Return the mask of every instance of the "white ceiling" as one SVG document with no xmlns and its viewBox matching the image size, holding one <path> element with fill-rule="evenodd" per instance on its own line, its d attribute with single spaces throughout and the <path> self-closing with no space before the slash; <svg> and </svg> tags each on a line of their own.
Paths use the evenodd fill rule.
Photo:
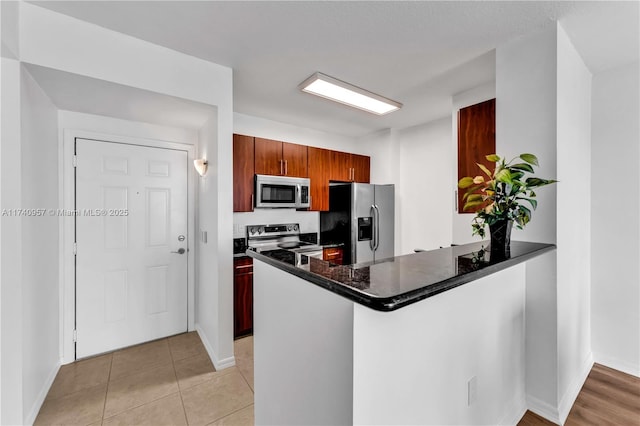
<svg viewBox="0 0 640 426">
<path fill-rule="evenodd" d="M 176 1 L 39 1 L 34 3 L 53 10 L 232 68 L 234 72 L 234 111 L 301 126 L 358 137 L 385 128 L 403 128 L 443 117 L 451 112 L 451 96 L 495 79 L 495 48 L 517 37 L 549 27 L 559 19 L 592 73 L 639 60 L 639 3 L 607 1 L 552 1 L 540 2 L 376 1 L 281 1 Z M 404 103 L 403 110 L 379 117 L 300 92 L 296 86 L 316 70 Z"/>
</svg>

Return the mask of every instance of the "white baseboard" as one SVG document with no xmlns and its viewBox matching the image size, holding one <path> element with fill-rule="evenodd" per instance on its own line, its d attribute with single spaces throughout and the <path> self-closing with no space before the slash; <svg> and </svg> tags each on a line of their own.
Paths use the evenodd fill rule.
<svg viewBox="0 0 640 426">
<path fill-rule="evenodd" d="M 615 357 L 608 356 L 603 354 L 594 352 L 593 356 L 594 362 L 605 366 L 640 378 L 640 365 L 621 360 Z"/>
<path fill-rule="evenodd" d="M 206 350 L 216 370 L 222 370 L 235 365 L 235 357 L 233 356 L 222 359 L 219 359 L 215 353 L 203 330 L 200 328 L 199 324 L 196 324 L 195 328 Z"/>
<path fill-rule="evenodd" d="M 30 410 L 28 415 L 24 420 L 24 425 L 33 425 L 40 410 L 49 391 L 62 364 L 61 365 L 61 359 L 52 369 L 49 374 L 39 393 Z"/>
<path fill-rule="evenodd" d="M 560 424 L 560 418 L 559 413 L 557 408 L 548 403 L 537 398 L 531 396 L 527 396 L 527 406 L 528 410 L 556 424 Z"/>
<path fill-rule="evenodd" d="M 524 415 L 527 410 L 526 402 L 524 397 L 520 393 L 510 403 L 507 411 L 503 417 L 499 422 L 498 425 L 511 426 L 516 426 L 521 419 Z"/>
<path fill-rule="evenodd" d="M 593 354 L 590 352 L 582 364 L 579 374 L 574 379 L 561 399 L 558 407 L 559 417 L 561 422 L 558 424 L 564 424 L 574 403 L 592 368 L 594 363 L 593 358 Z"/>
</svg>

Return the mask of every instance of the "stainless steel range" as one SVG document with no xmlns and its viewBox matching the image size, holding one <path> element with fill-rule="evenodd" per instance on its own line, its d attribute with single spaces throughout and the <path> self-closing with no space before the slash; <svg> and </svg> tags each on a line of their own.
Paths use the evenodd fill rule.
<svg viewBox="0 0 640 426">
<path fill-rule="evenodd" d="M 309 262 L 308 258 L 311 257 L 322 259 L 323 253 L 322 247 L 317 244 L 301 241 L 299 224 L 289 223 L 291 224 L 261 225 L 251 225 L 247 226 L 247 243 L 249 248 L 255 251 L 283 262 L 291 264 L 295 266 L 304 268 Z"/>
</svg>

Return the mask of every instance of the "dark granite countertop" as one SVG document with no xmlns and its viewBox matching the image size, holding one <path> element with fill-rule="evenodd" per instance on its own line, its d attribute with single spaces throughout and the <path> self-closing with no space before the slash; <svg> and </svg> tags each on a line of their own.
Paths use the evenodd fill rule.
<svg viewBox="0 0 640 426">
<path fill-rule="evenodd" d="M 324 248 L 331 248 L 344 247 L 345 244 L 343 243 L 329 243 L 320 245 Z"/>
<path fill-rule="evenodd" d="M 248 255 L 299 277 L 358 303 L 379 311 L 392 311 L 494 273 L 555 249 L 555 245 L 549 244 L 511 241 L 510 257 L 492 260 L 489 252 L 485 251 L 483 260 L 477 261 L 479 251 L 489 243 L 487 241 L 422 252 L 353 265 L 337 265 L 315 258 L 308 258 L 308 264 L 298 267 L 249 250 Z"/>
</svg>

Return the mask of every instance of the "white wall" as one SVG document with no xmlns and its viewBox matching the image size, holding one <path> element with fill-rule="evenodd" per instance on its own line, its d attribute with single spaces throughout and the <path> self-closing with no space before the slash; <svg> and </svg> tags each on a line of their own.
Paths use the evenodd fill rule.
<svg viewBox="0 0 640 426">
<path fill-rule="evenodd" d="M 411 425 L 463 425 L 516 424 L 525 412 L 524 330 L 525 324 L 525 264 L 520 264 L 392 312 L 380 312 L 354 303 L 353 370 L 354 380 L 353 403 L 353 424 L 372 425 L 406 424 Z M 468 381 L 476 377 L 476 401 L 468 405 Z"/>
<path fill-rule="evenodd" d="M 311 129 L 248 115 L 235 112 L 233 115 L 233 133 L 264 138 L 334 150 L 349 152 L 366 155 L 366 150 L 364 146 L 357 144 L 354 138 L 338 134 Z"/>
<path fill-rule="evenodd" d="M 233 355 L 233 328 L 226 325 L 233 325 L 233 292 L 231 255 L 232 247 L 231 237 L 228 242 L 222 235 L 232 236 L 231 221 L 221 216 L 222 204 L 229 209 L 228 216 L 231 216 L 231 205 L 225 202 L 219 197 L 209 196 L 217 190 L 224 178 L 219 162 L 210 162 L 206 175 L 199 178 L 199 201 L 198 224 L 200 232 L 207 232 L 207 243 L 201 237 L 198 244 L 199 257 L 198 268 L 198 283 L 196 291 L 197 306 L 196 311 L 198 330 L 217 370 L 232 365 L 236 362 Z M 219 156 L 219 130 L 217 117 L 213 117 L 199 130 L 200 150 L 199 155 L 210 160 Z M 229 272 L 228 281 L 215 282 L 210 277 L 221 276 L 225 271 Z M 226 247 L 221 245 L 221 240 L 225 241 Z M 226 227 L 221 232 L 220 226 Z M 230 157 L 227 161 L 232 162 Z"/>
<path fill-rule="evenodd" d="M 109 135 L 121 136 L 144 139 L 149 139 L 193 145 L 198 145 L 198 131 L 194 129 L 187 129 L 133 121 L 73 111 L 59 110 L 58 114 L 59 126 L 61 130 L 69 129 L 86 131 Z"/>
<path fill-rule="evenodd" d="M 499 154 L 510 158 L 524 152 L 530 152 L 538 156 L 541 166 L 537 175 L 546 178 L 555 178 L 556 150 L 556 30 L 549 30 L 514 41 L 496 50 L 496 149 Z M 551 291 L 556 292 L 556 252 L 536 260 L 535 267 L 527 268 L 527 281 L 533 284 L 527 287 L 527 320 L 526 341 L 530 350 L 532 342 L 538 343 L 536 351 L 526 358 L 527 386 L 527 405 L 529 409 L 555 422 L 559 422 L 557 379 L 557 359 L 558 353 L 556 312 L 557 308 L 556 295 L 550 297 L 547 293 Z M 513 230 L 512 238 L 516 240 L 556 243 L 556 204 L 555 189 L 551 187 L 537 190 L 540 206 L 533 214 L 532 221 L 524 231 Z M 554 319 L 553 325 L 548 324 L 548 318 Z"/>
<path fill-rule="evenodd" d="M 27 424 L 33 422 L 46 395 L 48 388 L 53 381 L 59 365 L 59 249 L 58 218 L 46 215 L 37 217 L 27 216 L 22 219 L 22 280 L 23 302 L 22 306 L 23 324 L 22 332 L 23 346 L 23 416 Z M 22 196 L 21 207 L 28 209 L 49 209 L 58 207 L 58 165 L 57 161 L 58 137 L 57 109 L 23 67 L 21 82 L 21 123 L 22 127 L 21 156 L 21 190 Z"/>
<path fill-rule="evenodd" d="M 541 166 L 536 169 L 536 175 L 545 178 L 559 178 L 561 183 L 537 190 L 539 205 L 525 231 L 514 230 L 513 239 L 557 243 L 557 263 L 550 257 L 541 260 L 538 271 L 530 270 L 527 274 L 532 281 L 544 283 L 527 291 L 527 302 L 537 304 L 528 318 L 527 332 L 538 337 L 538 354 L 546 359 L 555 358 L 557 375 L 549 378 L 548 367 L 532 359 L 527 360 L 529 409 L 557 422 L 564 421 L 592 365 L 589 333 L 589 292 L 590 213 L 578 209 L 586 201 L 589 206 L 590 170 L 590 74 L 559 23 L 556 28 L 534 34 L 511 42 L 497 49 L 496 62 L 496 123 L 497 151 L 510 158 L 524 152 L 531 152 L 538 156 Z M 557 315 L 557 336 L 548 332 L 548 319 Z M 543 293 L 554 290 L 554 274 L 548 273 L 555 269 L 557 274 L 555 301 Z M 546 330 L 546 340 L 540 339 L 542 330 Z"/>
<path fill-rule="evenodd" d="M 565 419 L 586 377 L 583 370 L 592 366 L 590 319 L 590 268 L 591 238 L 589 230 L 591 226 L 590 198 L 591 190 L 591 74 L 563 28 L 558 24 L 557 37 L 557 177 L 557 218 L 558 324 L 558 358 L 560 410 L 561 418 Z M 586 207 L 576 214 L 576 205 Z"/>
<path fill-rule="evenodd" d="M 534 34 L 515 41 L 497 49 L 496 58 L 496 149 L 497 153 L 510 159 L 522 153 L 534 153 L 538 158 L 541 166 L 535 168 L 537 176 L 550 179 L 556 177 L 556 134 L 557 130 L 556 103 L 557 98 L 556 81 L 557 77 L 556 38 L 556 30 Z M 537 190 L 538 209 L 533 212 L 531 221 L 524 230 L 513 229 L 512 236 L 513 240 L 556 243 L 556 185 Z"/>
<path fill-rule="evenodd" d="M 473 105 L 492 99 L 496 97 L 496 85 L 494 81 L 486 84 L 458 94 L 454 95 L 452 101 L 451 128 L 451 145 L 452 155 L 450 165 L 453 171 L 452 176 L 452 193 L 457 190 L 458 176 L 457 172 L 458 162 L 458 111 L 462 108 Z M 457 211 L 457 200 L 455 195 L 451 195 L 452 221 L 452 243 L 460 245 L 477 241 L 479 236 L 472 236 L 471 222 L 475 215 L 468 213 L 461 213 Z"/>
<path fill-rule="evenodd" d="M 210 253 L 219 258 L 219 269 L 210 271 L 213 275 L 199 276 L 203 286 L 213 288 L 220 296 L 217 305 L 210 303 L 205 309 L 219 313 L 220 322 L 216 326 L 206 325 L 205 341 L 213 342 L 209 349 L 215 359 L 233 359 L 232 333 L 233 327 L 232 316 L 228 314 L 232 301 L 232 170 L 232 70 L 224 67 L 60 14 L 21 1 L 17 4 L 19 60 L 27 63 L 64 71 L 206 104 L 218 108 L 214 142 L 200 149 L 208 148 L 210 167 L 219 177 L 215 185 L 200 192 L 200 200 L 217 208 L 216 212 L 200 211 L 200 218 L 209 213 L 215 219 L 207 224 L 209 232 L 217 233 L 217 239 L 210 243 L 216 248 Z M 3 332 L 2 359 L 3 389 L 9 389 L 12 394 L 22 389 L 22 379 L 11 380 L 13 370 L 22 371 L 21 363 L 31 361 L 14 346 L 10 354 L 4 341 L 11 341 L 11 332 L 7 338 Z M 17 288 L 7 287 L 5 279 L 5 264 L 19 266 L 21 262 L 11 262 L 2 249 L 3 281 L 2 306 L 21 306 L 38 302 L 22 298 L 20 276 L 10 269 L 6 273 Z M 3 423 L 22 423 L 22 409 L 28 410 L 28 402 L 3 392 Z M 2 174 L 12 177 L 12 185 L 19 181 L 16 175 L 20 175 L 20 165 L 15 163 L 21 148 L 20 144 L 6 146 L 3 138 L 3 152 L 15 154 L 6 170 L 3 163 Z M 13 234 L 2 232 L 2 246 L 20 251 L 30 263 L 39 253 L 34 249 L 21 250 Z M 9 202 L 13 192 L 2 189 L 3 202 Z M 19 83 L 19 77 L 11 76 L 8 85 Z M 19 221 L 11 232 L 20 231 Z M 209 258 L 200 258 L 200 264 L 209 262 Z M 4 317 L 11 312 L 11 308 L 1 312 Z M 14 406 L 21 414 L 13 415 Z M 3 79 L 6 64 L 3 59 Z M 12 116 L 18 123 L 21 117 Z M 195 256 L 202 256 L 198 250 Z M 16 327 L 16 319 L 11 326 Z"/>
<path fill-rule="evenodd" d="M 260 261 L 254 261 L 254 305 L 255 425 L 352 425 L 353 389 L 353 342 L 354 338 L 353 321 L 354 302 L 291 274 Z"/>
<path fill-rule="evenodd" d="M 22 324 L 23 320 L 22 309 L 22 217 L 3 215 L 0 219 L 1 232 L 0 251 L 0 280 L 1 328 L 0 337 L 1 341 L 0 374 L 1 399 L 0 403 L 1 413 L 0 424 L 21 424 L 23 420 L 23 384 L 22 377 L 23 365 Z M 21 207 L 21 128 L 20 124 L 21 100 L 21 69 L 18 61 L 2 57 L 1 67 L 1 113 L 0 176 L 0 206 L 3 210 Z"/>
<path fill-rule="evenodd" d="M 640 377 L 640 223 L 638 219 L 640 204 L 632 189 L 640 184 L 640 175 L 638 167 L 640 131 L 638 118 L 640 114 L 639 97 L 640 90 L 639 83 L 640 68 L 638 62 L 596 74 L 593 79 L 592 154 L 591 168 L 592 174 L 591 212 L 592 216 L 591 288 L 592 340 L 595 361 Z M 585 203 L 580 203 L 580 211 L 584 212 Z"/>
<path fill-rule="evenodd" d="M 453 193 L 445 182 L 450 182 L 453 171 L 451 164 L 455 154 L 451 148 L 451 126 L 449 117 L 397 131 L 397 143 L 399 155 L 399 181 L 396 187 L 396 199 L 397 203 L 396 218 L 400 239 L 399 244 L 396 248 L 396 255 L 412 253 L 416 249 L 435 249 L 449 246 L 451 242 L 452 213 L 453 207 Z"/>
<path fill-rule="evenodd" d="M 19 10 L 17 1 L 4 1 L 0 3 L 1 53 L 2 57 L 17 59 L 19 50 L 18 21 Z"/>
</svg>

